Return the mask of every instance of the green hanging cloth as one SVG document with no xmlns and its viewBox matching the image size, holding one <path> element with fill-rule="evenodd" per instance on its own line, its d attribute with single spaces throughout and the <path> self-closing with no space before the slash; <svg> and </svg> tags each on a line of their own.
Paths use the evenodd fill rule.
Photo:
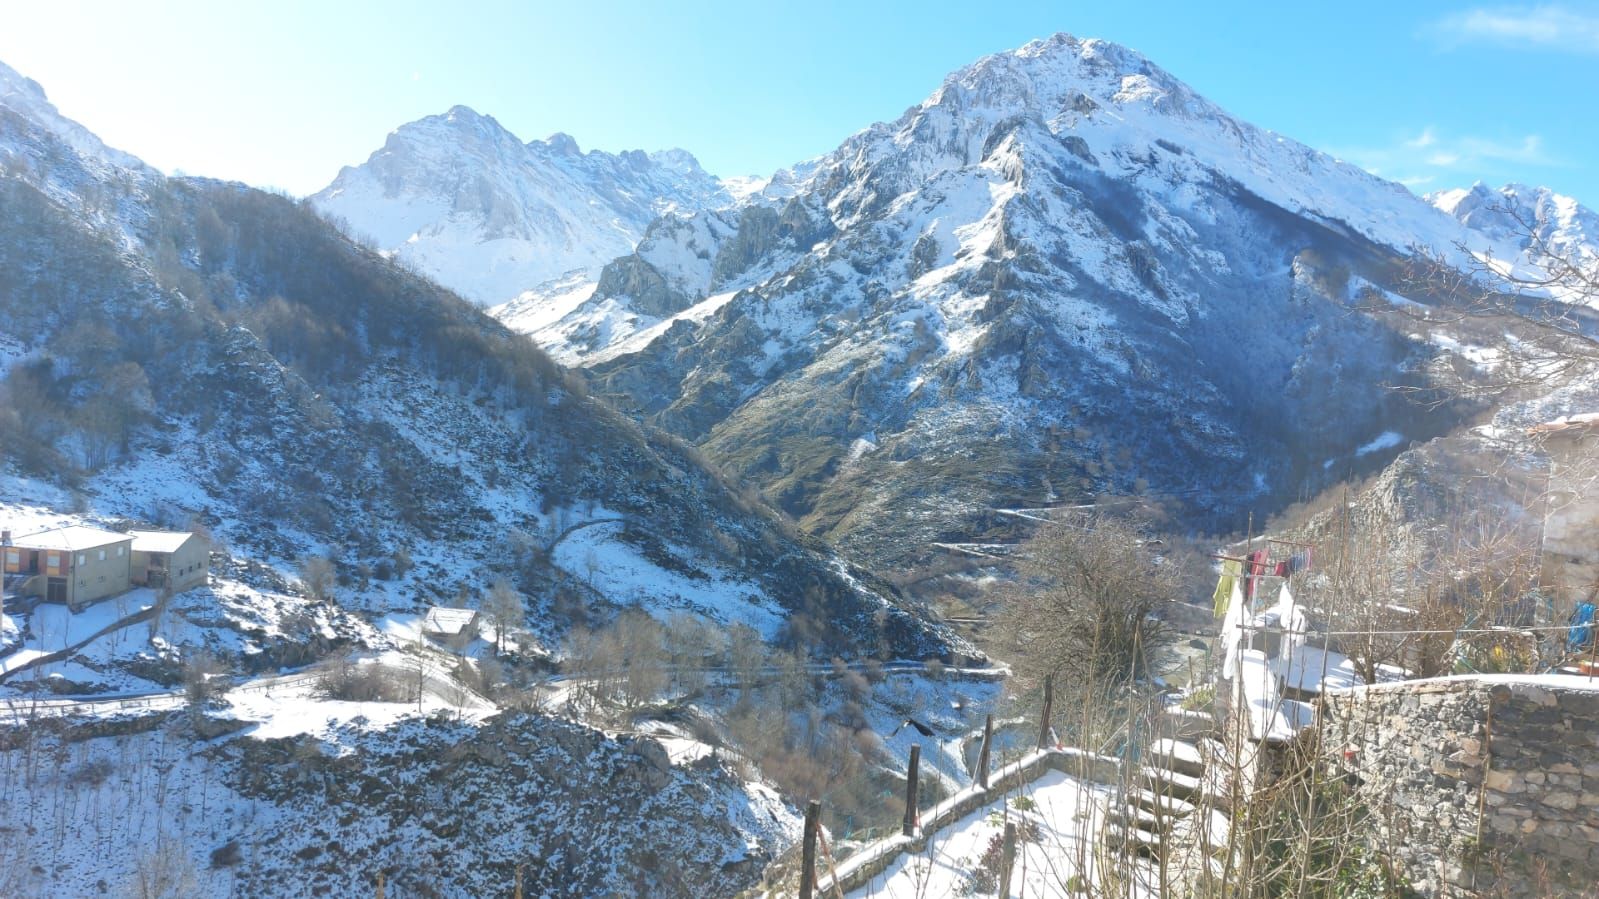
<svg viewBox="0 0 1599 899">
<path fill-rule="evenodd" d="M 1214 617 L 1221 618 L 1226 614 L 1233 588 L 1242 571 L 1240 563 L 1235 560 L 1224 560 L 1221 575 L 1213 595 Z"/>
</svg>

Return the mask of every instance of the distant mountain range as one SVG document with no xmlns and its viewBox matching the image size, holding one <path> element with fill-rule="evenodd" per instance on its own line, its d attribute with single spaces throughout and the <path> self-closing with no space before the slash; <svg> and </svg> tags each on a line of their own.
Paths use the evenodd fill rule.
<svg viewBox="0 0 1599 899">
<path fill-rule="evenodd" d="M 1353 312 L 1369 296 L 1399 298 L 1399 274 L 1416 246 L 1466 265 L 1471 254 L 1525 266 L 1524 243 L 1494 207 L 1515 203 L 1561 246 L 1595 247 L 1592 212 L 1546 191 L 1477 188 L 1428 198 L 1231 116 L 1140 54 L 1114 44 L 1059 35 L 968 65 L 896 121 L 868 126 L 830 154 L 778 174 L 739 201 L 709 192 L 648 224 L 637 244 L 590 277 L 579 271 L 528 291 L 493 310 L 507 325 L 530 334 L 560 362 L 584 367 L 596 388 L 639 418 L 685 436 L 736 479 L 753 483 L 809 529 L 877 565 L 901 565 L 929 544 L 990 528 L 994 509 L 1135 492 L 1166 498 L 1192 521 L 1225 522 L 1249 509 L 1274 508 L 1393 457 L 1406 443 L 1452 429 L 1464 409 L 1427 415 L 1389 388 L 1424 384 L 1432 359 L 1451 352 L 1451 337 L 1422 333 L 1408 320 Z M 1379 450 L 1365 449 L 1387 433 L 1401 435 Z"/>
</svg>

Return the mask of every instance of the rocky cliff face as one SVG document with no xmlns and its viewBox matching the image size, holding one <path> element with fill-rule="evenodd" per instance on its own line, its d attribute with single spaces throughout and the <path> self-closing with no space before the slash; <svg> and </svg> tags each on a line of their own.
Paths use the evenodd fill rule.
<svg viewBox="0 0 1599 899">
<path fill-rule="evenodd" d="M 670 210 L 691 211 L 728 204 L 733 196 L 686 151 L 582 152 L 573 138 L 563 133 L 524 143 L 490 118 L 460 105 L 445 113 L 400 126 L 364 164 L 343 169 L 332 184 L 311 198 L 317 208 L 348 223 L 351 229 L 470 300 L 481 304 L 502 303 L 541 283 L 574 270 L 594 272 L 606 261 L 630 252 L 650 221 Z"/>
<path fill-rule="evenodd" d="M 560 358 L 583 363 L 597 387 L 644 418 L 687 436 L 737 478 L 751 480 L 804 525 L 877 562 L 901 562 L 926 542 L 966 533 L 987 509 L 1124 493 L 1163 497 L 1202 519 L 1275 503 L 1322 487 L 1353 462 L 1375 467 L 1391 455 L 1391 444 L 1360 452 L 1382 434 L 1426 437 L 1450 426 L 1450 416 L 1422 416 L 1387 388 L 1422 378 L 1420 362 L 1438 352 L 1405 324 L 1353 311 L 1362 296 L 1386 297 L 1404 253 L 1418 240 L 1448 252 L 1467 229 L 1402 188 L 1230 117 L 1140 55 L 1115 45 L 1061 35 L 963 68 L 899 120 L 866 128 L 828 156 L 779 177 L 744 210 L 658 224 L 636 252 L 607 268 L 598 292 L 534 334 Z"/>
</svg>

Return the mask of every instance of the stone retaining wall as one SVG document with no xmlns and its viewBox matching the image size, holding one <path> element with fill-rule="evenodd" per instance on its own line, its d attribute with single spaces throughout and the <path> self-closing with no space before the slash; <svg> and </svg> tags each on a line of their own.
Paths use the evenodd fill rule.
<svg viewBox="0 0 1599 899">
<path fill-rule="evenodd" d="M 1377 820 L 1362 836 L 1372 848 L 1395 859 L 1401 872 L 1423 895 L 1445 897 L 1512 896 L 1591 896 L 1599 892 L 1599 686 L 1576 678 L 1521 678 L 1482 676 L 1408 682 L 1328 694 L 1322 713 L 1322 745 L 1351 780 Z"/>
</svg>

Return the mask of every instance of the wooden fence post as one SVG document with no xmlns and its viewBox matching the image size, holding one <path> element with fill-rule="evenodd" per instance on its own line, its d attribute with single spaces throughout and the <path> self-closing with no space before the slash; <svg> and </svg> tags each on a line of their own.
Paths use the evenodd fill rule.
<svg viewBox="0 0 1599 899">
<path fill-rule="evenodd" d="M 523 871 L 524 865 L 518 864 L 515 870 L 515 886 L 514 899 L 524 899 L 523 888 Z"/>
<path fill-rule="evenodd" d="M 813 899 L 816 877 L 816 852 L 820 823 L 821 803 L 815 799 L 807 803 L 804 819 L 799 895 L 800 899 Z"/>
<path fill-rule="evenodd" d="M 1038 744 L 1038 749 L 1043 750 L 1049 748 L 1050 721 L 1052 713 L 1053 695 L 1053 675 L 1046 675 L 1044 683 L 1044 696 Z"/>
<path fill-rule="evenodd" d="M 1016 823 L 1007 821 L 1004 831 L 998 893 L 999 899 L 1009 899 L 1010 893 L 1011 881 L 1016 849 Z"/>
<path fill-rule="evenodd" d="M 914 836 L 917 824 L 918 810 L 917 806 L 918 798 L 919 765 L 920 757 L 920 744 L 913 744 L 910 751 L 907 779 L 906 803 L 902 829 L 902 834 L 907 837 Z"/>
<path fill-rule="evenodd" d="M 977 782 L 980 787 L 986 790 L 990 784 L 989 776 L 991 748 L 993 732 L 993 714 L 988 714 L 985 719 L 984 732 L 978 760 Z"/>
<path fill-rule="evenodd" d="M 385 899 L 385 874 L 380 870 L 377 875 L 376 890 L 376 899 Z"/>
</svg>

